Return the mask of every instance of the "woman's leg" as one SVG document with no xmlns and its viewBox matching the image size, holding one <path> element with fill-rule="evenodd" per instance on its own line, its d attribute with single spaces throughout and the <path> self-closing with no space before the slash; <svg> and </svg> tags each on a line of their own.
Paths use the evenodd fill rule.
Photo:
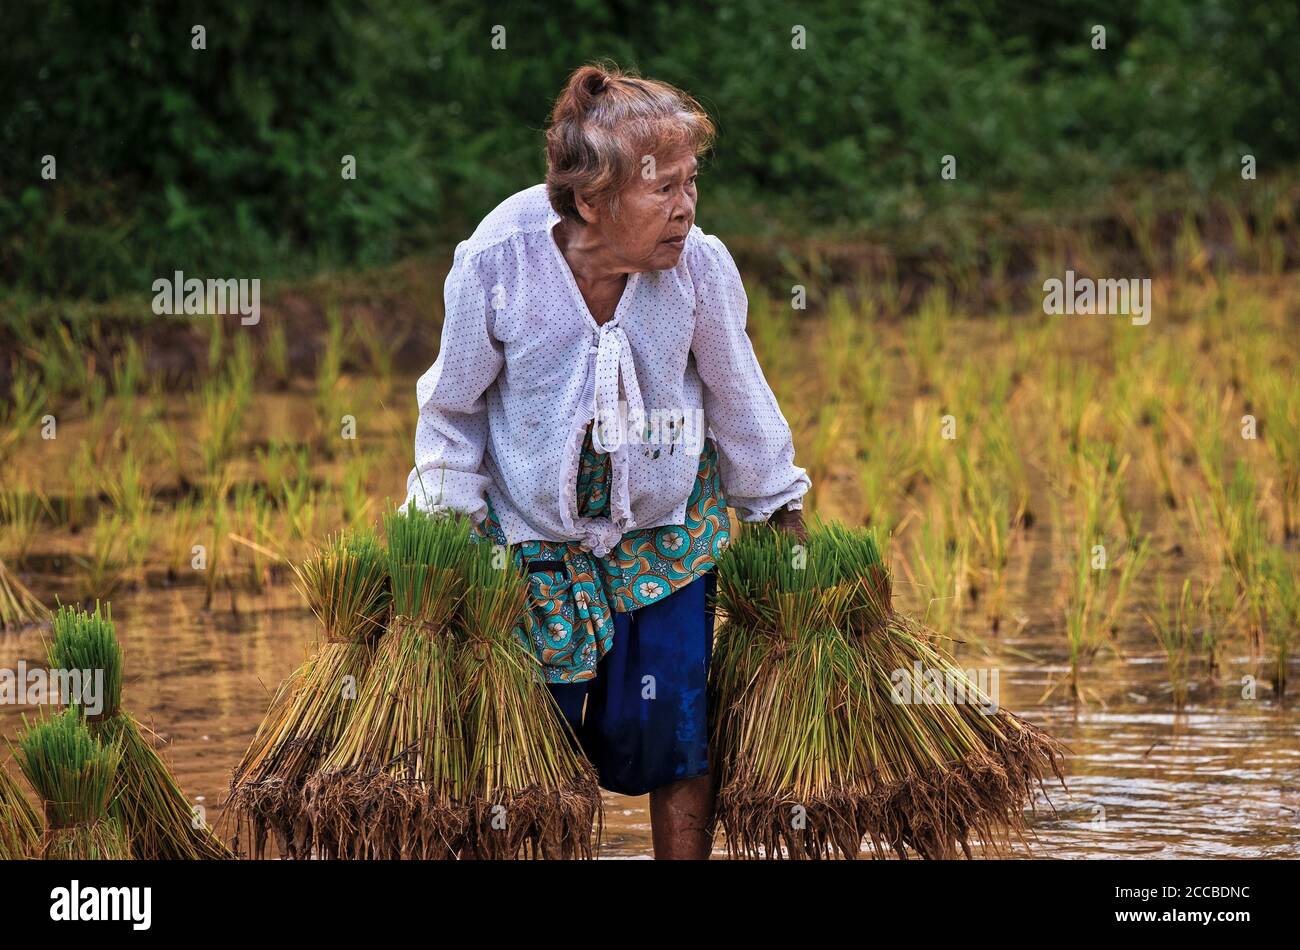
<svg viewBox="0 0 1300 950">
<path fill-rule="evenodd" d="M 649 795 L 654 854 L 655 860 L 707 860 L 711 854 L 713 839 L 712 826 L 715 797 L 712 775 L 706 774 L 675 782 L 651 791 Z"/>
<path fill-rule="evenodd" d="M 710 573 L 663 599 L 630 613 L 616 613 L 616 629 L 611 650 L 602 659 L 595 678 L 590 682 L 580 737 L 605 789 L 629 796 L 649 795 L 656 857 L 707 857 L 710 847 L 709 825 L 713 798 L 708 772 L 707 670 L 711 652 L 712 625 L 705 594 L 712 588 Z"/>
<path fill-rule="evenodd" d="M 710 857 L 713 841 L 713 822 L 717 790 L 712 773 L 681 780 L 650 792 L 650 806 L 654 852 L 656 860 L 705 860 Z M 713 599 L 716 589 L 716 571 L 710 571 L 705 577 L 705 634 L 704 651 L 706 672 L 711 659 L 714 621 Z"/>
</svg>

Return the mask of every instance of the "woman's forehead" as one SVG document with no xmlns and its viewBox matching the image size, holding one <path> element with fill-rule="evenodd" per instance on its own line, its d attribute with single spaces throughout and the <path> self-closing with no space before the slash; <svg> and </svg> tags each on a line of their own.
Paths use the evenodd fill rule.
<svg viewBox="0 0 1300 950">
<path fill-rule="evenodd" d="M 656 176 L 660 178 L 684 173 L 688 175 L 694 173 L 698 168 L 698 159 L 689 148 L 679 148 L 665 154 L 655 156 Z"/>
</svg>

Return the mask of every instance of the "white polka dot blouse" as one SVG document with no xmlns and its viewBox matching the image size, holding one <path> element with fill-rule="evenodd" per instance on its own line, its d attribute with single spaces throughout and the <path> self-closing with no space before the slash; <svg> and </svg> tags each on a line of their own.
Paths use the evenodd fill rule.
<svg viewBox="0 0 1300 950">
<path fill-rule="evenodd" d="M 601 557 L 629 530 L 683 523 L 705 436 L 715 439 L 726 500 L 748 521 L 762 521 L 782 506 L 797 508 L 810 485 L 805 469 L 795 466 L 792 434 L 744 331 L 748 304 L 739 272 L 722 241 L 693 227 L 675 268 L 631 275 L 613 318 L 601 326 L 593 319 L 551 231 L 561 218 L 551 207 L 543 184 L 512 195 L 485 218 L 468 240 L 459 243 L 445 285 L 445 315 L 439 356 L 417 383 L 419 414 L 407 499 L 428 510 L 457 510 L 481 520 L 489 497 L 510 545 L 525 540 L 576 541 Z M 588 518 L 578 515 L 575 484 L 586 429 L 593 424 L 593 446 L 611 455 L 612 487 L 609 518 Z"/>
</svg>

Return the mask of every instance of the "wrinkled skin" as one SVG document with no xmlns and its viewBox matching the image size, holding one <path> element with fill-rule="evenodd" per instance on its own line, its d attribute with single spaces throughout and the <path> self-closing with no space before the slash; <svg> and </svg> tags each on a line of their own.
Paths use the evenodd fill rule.
<svg viewBox="0 0 1300 950">
<path fill-rule="evenodd" d="M 602 203 L 590 204 L 580 195 L 575 198 L 583 223 L 566 219 L 555 228 L 554 236 L 597 323 L 603 324 L 612 318 L 630 273 L 672 269 L 681 257 L 685 239 L 695 221 L 698 162 L 691 152 L 685 151 L 656 158 L 656 177 L 647 180 L 638 175 L 619 195 L 616 215 Z"/>
</svg>

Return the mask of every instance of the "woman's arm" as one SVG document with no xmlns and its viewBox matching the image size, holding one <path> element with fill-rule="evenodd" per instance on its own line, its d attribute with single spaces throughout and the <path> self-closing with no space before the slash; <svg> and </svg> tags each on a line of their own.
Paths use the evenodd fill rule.
<svg viewBox="0 0 1300 950">
<path fill-rule="evenodd" d="M 794 450 L 791 430 L 763 373 L 746 332 L 747 300 L 741 277 L 728 251 L 716 237 L 704 236 L 697 259 L 703 266 L 703 276 L 696 281 L 695 329 L 691 347 L 704 388 L 705 419 L 717 442 L 723 487 L 729 503 L 740 509 L 744 521 L 766 521 L 792 501 L 797 506 L 811 485 L 805 470 L 794 465 Z"/>
<path fill-rule="evenodd" d="M 475 259 L 466 254 L 467 243 L 459 245 L 444 287 L 445 315 L 438 358 L 417 384 L 419 412 L 415 441 L 415 466 L 408 478 L 408 498 L 424 510 L 456 510 L 479 520 L 486 511 L 485 491 L 490 480 L 480 473 L 488 432 L 485 392 L 497 378 L 504 361 L 499 345 L 492 337 L 487 292 Z"/>
</svg>

